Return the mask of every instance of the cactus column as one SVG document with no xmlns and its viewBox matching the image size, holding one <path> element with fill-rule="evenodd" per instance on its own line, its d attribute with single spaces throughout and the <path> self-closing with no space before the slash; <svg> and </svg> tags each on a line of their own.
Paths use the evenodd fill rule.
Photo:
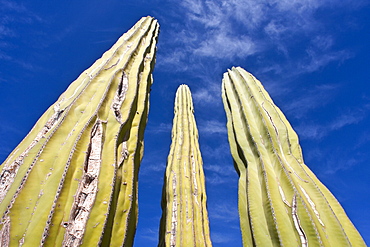
<svg viewBox="0 0 370 247">
<path fill-rule="evenodd" d="M 112 48 L 79 76 L 37 122 L 31 131 L 3 163 L 0 178 L 0 211 L 1 219 L 0 240 L 1 246 L 99 246 L 120 246 L 132 244 L 137 222 L 137 187 L 138 171 L 143 149 L 143 134 L 147 119 L 149 103 L 149 93 L 152 82 L 152 71 L 155 59 L 156 42 L 159 28 L 157 21 L 151 17 L 141 18 L 137 24 L 120 38 Z"/>
<path fill-rule="evenodd" d="M 281 111 L 274 103 L 259 81 L 240 67 L 230 70 L 224 74 L 222 89 L 223 100 L 228 120 L 227 126 L 230 146 L 235 165 L 240 176 L 239 183 L 239 212 L 244 246 L 365 246 L 365 243 L 338 202 L 330 192 L 317 178 L 304 163 L 298 137 Z"/>
<path fill-rule="evenodd" d="M 160 241 L 159 246 L 211 246 L 208 217 L 206 206 L 206 194 L 202 160 L 199 148 L 198 139 L 198 132 L 193 112 L 193 105 L 190 91 L 187 85 L 181 85 L 178 89 L 176 94 L 173 126 L 172 133 L 172 142 L 168 158 L 163 191 L 162 207 L 163 211 L 160 230 Z"/>
</svg>

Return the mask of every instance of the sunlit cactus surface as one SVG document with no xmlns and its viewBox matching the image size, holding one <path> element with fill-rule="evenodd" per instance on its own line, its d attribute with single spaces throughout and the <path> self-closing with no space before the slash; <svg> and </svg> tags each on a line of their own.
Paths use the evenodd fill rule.
<svg viewBox="0 0 370 247">
<path fill-rule="evenodd" d="M 187 85 L 181 85 L 178 89 L 176 94 L 172 135 L 172 142 L 168 158 L 163 191 L 162 206 L 163 212 L 160 230 L 160 241 L 159 246 L 164 247 L 197 246 L 201 247 L 206 246 L 212 246 L 210 238 L 208 216 L 206 205 L 206 197 L 205 184 L 202 159 L 199 147 L 198 138 L 198 132 L 193 112 L 193 106 L 191 94 Z"/>
<path fill-rule="evenodd" d="M 364 241 L 357 231 L 336 199 L 330 192 L 317 178 L 304 163 L 297 135 L 281 111 L 274 103 L 259 81 L 249 73 L 238 67 L 230 70 L 224 74 L 222 89 L 223 101 L 228 121 L 227 125 L 230 146 L 236 169 L 240 175 L 239 184 L 239 208 L 241 228 L 244 246 L 344 246 L 365 246 Z"/>
<path fill-rule="evenodd" d="M 141 19 L 136 25 L 121 37 L 114 46 L 76 79 L 60 97 L 43 115 L 24 139 L 9 156 L 1 166 L 0 183 L 0 212 L 1 216 L 0 235 L 0 246 L 131 246 L 136 228 L 137 216 L 137 188 L 138 170 L 143 150 L 143 134 L 147 119 L 149 103 L 149 94 L 155 57 L 156 43 L 159 27 L 157 21 L 150 17 Z"/>
</svg>

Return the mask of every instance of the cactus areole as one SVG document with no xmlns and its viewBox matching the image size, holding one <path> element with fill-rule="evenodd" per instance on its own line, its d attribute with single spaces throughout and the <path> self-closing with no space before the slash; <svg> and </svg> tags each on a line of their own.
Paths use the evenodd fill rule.
<svg viewBox="0 0 370 247">
<path fill-rule="evenodd" d="M 175 102 L 175 114 L 173 122 L 172 137 L 172 142 L 168 158 L 163 191 L 162 207 L 163 212 L 160 229 L 160 241 L 159 246 L 164 247 L 178 247 L 182 246 L 191 247 L 191 246 L 208 247 L 212 246 L 210 238 L 208 216 L 206 205 L 206 198 L 205 183 L 202 159 L 199 147 L 198 138 L 198 132 L 193 112 L 193 106 L 191 94 L 187 85 L 181 85 L 177 90 Z"/>
<path fill-rule="evenodd" d="M 154 66 L 157 36 L 159 31 L 159 26 L 156 20 L 151 17 L 144 17 L 126 33 L 99 59 L 79 76 L 37 122 L 31 131 L 3 163 L 0 178 L 0 246 L 132 246 L 137 220 L 137 187 L 138 171 L 143 149 L 143 135 L 147 120 L 150 88 L 152 83 L 152 71 Z"/>
<path fill-rule="evenodd" d="M 259 81 L 252 75 L 239 67 L 230 70 L 224 74 L 222 89 L 222 96 L 227 117 L 228 137 L 232 155 L 239 175 L 239 213 L 244 246 L 344 246 L 366 246 L 362 238 L 349 219 L 336 199 L 304 163 L 297 135 L 281 111 L 274 103 Z"/>
</svg>

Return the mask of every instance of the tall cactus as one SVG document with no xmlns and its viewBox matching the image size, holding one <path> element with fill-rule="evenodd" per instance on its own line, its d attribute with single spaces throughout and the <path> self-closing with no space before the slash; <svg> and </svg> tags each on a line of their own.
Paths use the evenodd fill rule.
<svg viewBox="0 0 370 247">
<path fill-rule="evenodd" d="M 37 122 L 31 131 L 3 163 L 0 178 L 0 211 L 1 217 L 0 242 L 2 246 L 120 246 L 132 244 L 137 222 L 137 188 L 138 170 L 143 151 L 143 134 L 147 119 L 149 103 L 149 93 L 152 82 L 152 71 L 155 59 L 156 42 L 159 29 L 158 22 L 151 17 L 145 17 L 119 39 L 115 45 L 79 76 Z"/>
<path fill-rule="evenodd" d="M 178 89 L 176 94 L 172 135 L 172 142 L 168 158 L 163 191 L 162 207 L 163 211 L 160 229 L 160 241 L 159 246 L 166 246 L 171 247 L 178 246 L 212 246 L 210 238 L 208 215 L 206 207 L 206 198 L 205 183 L 202 160 L 198 142 L 198 132 L 193 112 L 193 106 L 191 94 L 187 85 L 181 85 Z"/>
<path fill-rule="evenodd" d="M 236 169 L 240 175 L 239 184 L 239 212 L 244 246 L 366 246 L 363 240 L 336 199 L 304 163 L 298 137 L 281 111 L 274 103 L 259 81 L 240 67 L 230 70 L 224 74 L 222 90 L 223 101 L 228 120 L 227 126 L 230 146 Z"/>
</svg>

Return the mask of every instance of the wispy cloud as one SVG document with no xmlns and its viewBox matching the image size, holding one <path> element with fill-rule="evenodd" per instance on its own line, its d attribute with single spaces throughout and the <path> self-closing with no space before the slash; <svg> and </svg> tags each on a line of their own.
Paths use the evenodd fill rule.
<svg viewBox="0 0 370 247">
<path fill-rule="evenodd" d="M 207 162 L 204 166 L 204 168 L 207 174 L 206 178 L 207 184 L 212 184 L 213 186 L 218 185 L 224 185 L 226 184 L 231 187 L 237 187 L 237 183 L 233 184 L 230 184 L 230 181 L 237 181 L 237 174 L 235 170 L 232 165 L 232 161 L 231 163 L 225 163 L 222 165 L 207 164 Z"/>
<path fill-rule="evenodd" d="M 325 175 L 329 176 L 334 174 L 339 171 L 347 170 L 363 162 L 365 162 L 365 160 L 357 157 L 348 157 L 348 156 L 344 158 L 343 157 L 339 158 L 336 154 L 336 157 L 333 156 L 329 158 L 325 165 L 326 168 L 324 172 L 326 174 Z"/>
<path fill-rule="evenodd" d="M 24 134 L 23 132 L 9 123 L 9 121 L 1 121 L 4 120 L 5 119 L 0 119 L 0 122 L 2 122 L 1 126 L 0 124 L 0 136 L 3 138 L 0 138 L 0 157 L 4 157 L 4 159 L 12 152 L 12 148 L 15 148 L 17 144 L 17 141 L 20 141 Z M 0 158 L 0 163 L 1 165 L 2 161 Z M 12 147 L 10 146 L 15 145 Z M 11 137 L 13 138 L 8 138 Z"/>
<path fill-rule="evenodd" d="M 34 13 L 26 8 L 23 4 L 14 1 L 2 0 L 0 2 L 0 38 L 8 37 L 12 37 L 21 35 L 15 31 L 13 27 L 20 23 L 23 24 L 31 24 L 35 22 L 40 22 L 43 20 L 39 16 Z"/>
<path fill-rule="evenodd" d="M 227 59 L 229 60 L 236 57 L 246 57 L 255 53 L 256 53 L 258 48 L 251 39 L 251 38 L 245 35 L 238 37 L 234 37 L 224 32 L 217 30 L 211 36 L 211 38 L 202 41 L 199 45 L 194 51 L 194 54 L 201 56 L 218 58 Z"/>
<path fill-rule="evenodd" d="M 307 73 L 316 71 L 324 67 L 330 63 L 335 61 L 340 62 L 342 62 L 352 57 L 354 55 L 349 51 L 342 50 L 340 51 L 330 51 L 326 53 L 322 53 L 327 49 L 323 48 L 317 49 L 308 48 L 306 51 L 307 55 L 306 59 L 298 66 L 301 69 L 296 73 L 298 74 L 303 73 Z M 322 45 L 327 45 L 325 44 L 319 44 Z"/>
<path fill-rule="evenodd" d="M 358 5 L 346 0 L 341 2 L 330 0 L 277 1 L 273 0 L 260 1 L 256 0 L 227 0 L 217 1 L 195 0 L 185 0 L 178 3 L 181 7 L 168 11 L 160 17 L 167 26 L 161 34 L 161 40 L 158 51 L 157 68 L 161 72 L 191 74 L 201 86 L 193 91 L 194 102 L 203 106 L 212 107 L 216 104 L 221 104 L 220 97 L 220 88 L 222 73 L 232 66 L 240 65 L 258 76 L 272 95 L 280 95 L 285 98 L 298 86 L 292 84 L 296 79 L 305 74 L 321 70 L 333 63 L 339 64 L 355 55 L 352 51 L 337 45 L 338 33 L 332 32 L 330 27 L 334 25 L 331 20 L 324 16 L 317 17 L 318 11 L 329 11 L 334 14 L 349 9 L 354 10 Z M 325 97 L 313 101 L 309 99 L 317 97 L 314 92 L 310 92 L 311 96 L 303 98 L 292 104 L 289 108 L 298 108 L 300 103 L 304 110 L 298 111 L 296 116 L 300 117 L 310 108 L 315 108 L 331 97 Z M 172 18 L 176 16 L 176 22 L 166 22 L 167 18 Z M 336 92 L 334 90 L 326 90 L 330 95 Z"/>
<path fill-rule="evenodd" d="M 339 88 L 339 86 L 335 84 L 322 84 L 309 89 L 304 90 L 304 91 L 299 93 L 300 97 L 295 97 L 291 95 L 291 101 L 287 103 L 284 107 L 284 112 L 291 116 L 298 119 L 303 117 L 311 110 L 324 105 L 331 101 L 336 95 Z M 289 92 L 286 94 L 293 94 L 293 92 Z"/>
<path fill-rule="evenodd" d="M 0 47 L 3 49 L 0 52 L 0 60 L 4 60 L 15 63 L 19 66 L 23 67 L 24 69 L 31 70 L 35 68 L 33 64 L 18 59 L 9 55 L 10 53 L 9 51 L 18 47 L 15 43 L 20 42 L 29 42 L 29 39 L 20 39 L 23 35 L 23 30 L 25 27 L 27 28 L 36 23 L 39 23 L 43 21 L 39 16 L 25 7 L 22 3 L 18 3 L 14 1 L 0 0 Z M 16 40 L 17 42 L 13 42 Z"/>
<path fill-rule="evenodd" d="M 142 173 L 149 174 L 153 172 L 162 172 L 164 171 L 166 167 L 166 163 L 162 162 L 159 163 L 155 162 L 151 162 L 151 163 L 147 165 L 144 167 L 142 167 Z"/>
<path fill-rule="evenodd" d="M 286 74 L 289 70 L 292 74 L 309 73 L 315 71 L 332 62 L 345 60 L 350 57 L 350 51 L 334 49 L 335 38 L 327 29 L 324 33 L 326 23 L 315 16 L 318 10 L 334 10 L 338 8 L 345 9 L 352 4 L 348 1 L 334 5 L 332 0 L 277 1 L 273 0 L 262 1 L 254 0 L 245 1 L 241 0 L 216 1 L 194 0 L 181 1 L 181 13 L 184 17 L 181 24 L 177 23 L 172 25 L 172 29 L 164 41 L 168 47 L 182 47 L 181 51 L 177 50 L 163 54 L 163 64 L 175 63 L 179 70 L 183 71 L 191 68 L 195 61 L 203 58 L 210 59 L 221 59 L 225 61 L 230 61 L 240 58 L 244 59 L 253 56 L 259 56 L 258 59 L 262 61 L 267 53 L 276 52 L 280 65 L 271 71 L 281 74 Z M 272 68 L 272 63 L 277 63 L 278 61 L 265 61 L 261 68 Z M 293 54 L 299 52 L 299 57 Z"/>
<path fill-rule="evenodd" d="M 198 90 L 194 93 L 192 95 L 194 102 L 201 103 L 199 104 L 210 103 L 215 103 L 217 99 L 215 96 L 216 94 L 218 97 L 219 92 L 218 92 L 215 94 L 212 89 L 211 91 L 209 88 L 203 88 L 199 90 Z"/>
<path fill-rule="evenodd" d="M 226 124 L 227 123 L 216 121 L 218 120 L 208 120 L 206 121 L 201 121 L 198 125 L 199 131 L 203 134 L 225 134 L 227 133 Z"/>
<path fill-rule="evenodd" d="M 206 179 L 207 183 L 214 185 L 227 184 L 232 187 L 237 186 L 238 175 L 233 165 L 233 161 L 230 152 L 230 148 L 228 143 L 225 139 L 221 143 L 214 147 L 212 144 L 207 144 L 201 145 L 201 149 L 204 162 L 204 168 L 206 175 Z"/>
<path fill-rule="evenodd" d="M 212 233 L 211 231 L 211 235 L 212 243 L 215 244 L 225 244 L 229 243 L 231 244 L 235 244 L 235 235 L 230 234 L 226 234 L 223 232 L 217 232 L 213 231 Z"/>
<path fill-rule="evenodd" d="M 221 220 L 225 222 L 239 222 L 239 218 L 237 205 L 233 203 L 228 202 L 224 202 L 216 205 L 211 209 L 213 210 L 209 210 L 210 217 L 213 219 L 216 219 Z"/>
<path fill-rule="evenodd" d="M 337 118 L 327 124 L 305 124 L 301 125 L 296 128 L 298 133 L 301 138 L 308 139 L 314 139 L 318 140 L 326 136 L 332 132 L 339 130 L 344 127 L 350 125 L 357 124 L 360 122 L 369 114 L 368 109 L 370 107 L 366 107 L 363 109 L 352 110 L 338 116 Z"/>
<path fill-rule="evenodd" d="M 150 228 L 148 227 L 147 227 L 139 229 L 141 230 L 140 233 L 142 238 L 148 241 L 153 243 L 154 245 L 158 240 L 158 229 L 154 227 Z"/>
<path fill-rule="evenodd" d="M 238 246 L 241 241 L 241 235 L 236 235 L 231 233 L 232 229 L 235 231 L 240 231 L 239 220 L 239 216 L 237 202 L 233 201 L 226 201 L 215 203 L 212 207 L 208 209 L 211 226 L 211 237 L 212 241 L 215 245 L 218 244 L 224 244 L 221 246 Z M 220 222 L 222 223 L 218 225 L 223 225 L 223 226 L 227 225 L 227 228 L 223 228 L 217 227 L 216 229 L 212 227 L 212 222 L 216 221 Z"/>
<path fill-rule="evenodd" d="M 167 133 L 171 132 L 172 127 L 172 123 L 159 123 L 158 125 L 154 126 L 153 125 L 149 126 L 147 130 L 146 131 L 153 134 Z"/>
<path fill-rule="evenodd" d="M 307 163 L 306 163 L 310 168 L 315 170 L 317 175 L 320 179 L 324 178 L 328 180 L 339 177 L 333 176 L 337 172 L 348 170 L 353 168 L 357 166 L 359 168 L 364 165 L 368 163 L 367 158 L 363 152 L 358 152 L 357 147 L 350 145 L 342 147 L 336 146 L 331 147 L 317 146 L 306 151 L 305 159 Z M 331 184 L 334 186 L 335 182 Z M 344 184 L 340 186 L 346 186 Z"/>
</svg>

